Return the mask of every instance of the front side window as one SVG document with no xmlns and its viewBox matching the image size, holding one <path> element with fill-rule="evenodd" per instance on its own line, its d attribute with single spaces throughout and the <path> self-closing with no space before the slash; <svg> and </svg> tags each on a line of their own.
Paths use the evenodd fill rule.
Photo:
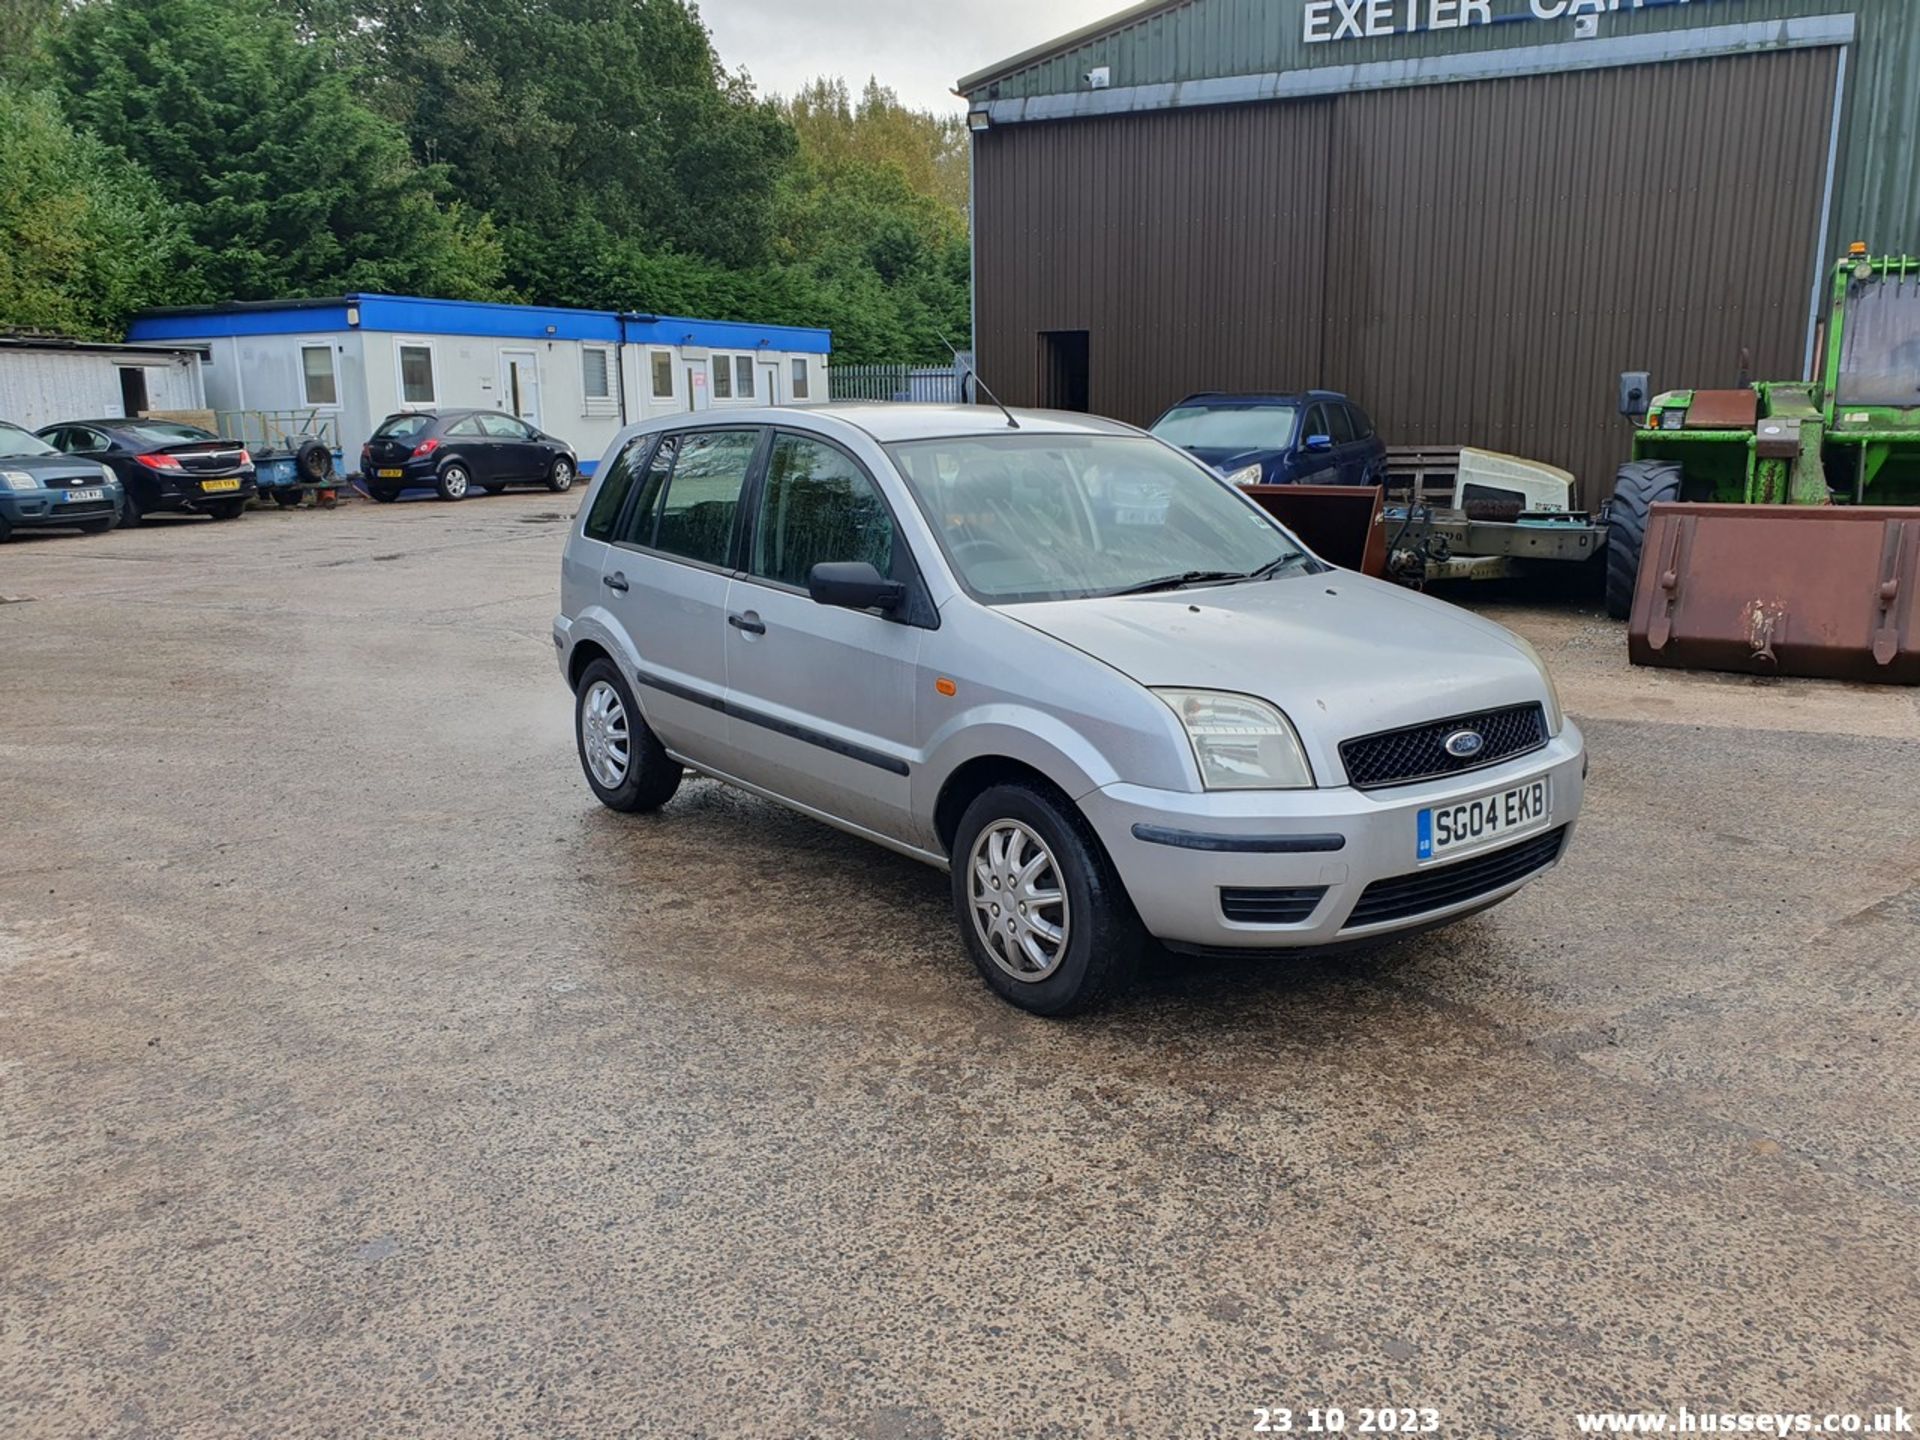
<svg viewBox="0 0 1920 1440">
<path fill-rule="evenodd" d="M 481 432 L 493 438 L 515 441 L 524 441 L 531 438 L 531 431 L 523 422 L 503 414 L 485 413 L 477 417 Z"/>
<path fill-rule="evenodd" d="M 791 392 L 794 399 L 798 400 L 810 398 L 810 375 L 808 362 L 802 358 L 797 358 L 791 361 L 792 380 L 791 385 Z"/>
<path fill-rule="evenodd" d="M 652 397 L 656 399 L 672 399 L 675 393 L 674 376 L 674 359 L 671 351 L 658 350 L 651 352 Z"/>
<path fill-rule="evenodd" d="M 711 358 L 710 366 L 712 378 L 713 398 L 718 399 L 729 399 L 732 395 L 731 377 L 732 373 L 730 356 L 716 355 Z"/>
<path fill-rule="evenodd" d="M 884 576 L 892 572 L 893 526 L 887 507 L 869 477 L 850 457 L 836 447 L 811 439 L 788 435 L 777 439 L 770 459 L 753 546 L 751 573 L 779 583 L 805 589 L 815 564 L 867 560 Z"/>
<path fill-rule="evenodd" d="M 735 356 L 734 360 L 735 374 L 735 392 L 741 398 L 751 398 L 755 395 L 753 364 L 752 358 L 748 356 Z"/>
<path fill-rule="evenodd" d="M 681 436 L 669 435 L 662 438 L 650 458 L 639 484 L 639 492 L 623 523 L 619 523 L 618 540 L 624 544 L 645 547 L 653 547 L 658 525 L 659 502 L 678 454 Z M 636 463 L 645 443 L 636 441 Z"/>
<path fill-rule="evenodd" d="M 428 345 L 403 343 L 399 347 L 399 360 L 402 402 L 406 404 L 429 405 L 435 403 L 436 395 L 432 348 Z"/>
<path fill-rule="evenodd" d="M 692 432 L 680 437 L 653 541 L 654 549 L 711 565 L 724 565 L 729 560 L 740 498 L 760 438 L 757 430 Z"/>
<path fill-rule="evenodd" d="M 612 398 L 611 368 L 609 351 L 605 347 L 585 346 L 581 352 L 583 395 L 587 401 L 606 401 Z"/>
<path fill-rule="evenodd" d="M 333 406 L 338 404 L 338 393 L 334 362 L 334 352 L 331 345 L 306 345 L 301 347 L 301 354 L 305 403 L 314 406 Z"/>
<path fill-rule="evenodd" d="M 1226 579 L 1276 573 L 1295 565 L 1311 569 L 1311 558 L 1259 508 L 1232 490 L 1201 464 L 1155 441 L 1132 436 L 1032 435 L 957 437 L 897 444 L 888 449 L 959 578 L 973 594 L 989 603 L 1082 598 L 1179 583 L 1188 575 Z"/>
</svg>

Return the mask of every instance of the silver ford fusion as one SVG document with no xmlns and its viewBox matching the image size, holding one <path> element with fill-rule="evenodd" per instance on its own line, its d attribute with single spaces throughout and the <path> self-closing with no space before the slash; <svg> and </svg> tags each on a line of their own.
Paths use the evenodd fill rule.
<svg viewBox="0 0 1920 1440">
<path fill-rule="evenodd" d="M 1127 426 L 1086 416 L 962 407 L 861 406 L 696 413 L 623 430 L 603 460 L 566 548 L 554 642 L 575 702 L 577 745 L 588 785 L 613 810 L 646 812 L 667 804 L 689 767 L 950 871 L 957 923 L 979 972 L 1004 999 L 1039 1014 L 1065 1015 L 1114 993 L 1151 940 L 1183 953 L 1301 950 L 1367 942 L 1452 921 L 1501 901 L 1559 862 L 1573 833 L 1585 777 L 1584 745 L 1533 648 L 1498 624 L 1320 561 L 1254 504 L 1186 454 Z"/>
</svg>

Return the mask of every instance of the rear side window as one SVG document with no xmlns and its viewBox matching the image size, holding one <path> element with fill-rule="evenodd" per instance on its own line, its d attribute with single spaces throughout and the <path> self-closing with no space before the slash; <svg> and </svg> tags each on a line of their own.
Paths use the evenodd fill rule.
<svg viewBox="0 0 1920 1440">
<path fill-rule="evenodd" d="M 607 468 L 595 492 L 584 528 L 585 538 L 605 542 L 612 541 L 615 524 L 648 456 L 651 437 L 634 440 L 621 451 Z"/>
<path fill-rule="evenodd" d="M 1352 443 L 1355 437 L 1345 405 L 1328 404 L 1323 407 L 1330 428 L 1328 432 L 1337 446 Z"/>
<path fill-rule="evenodd" d="M 451 437 L 480 437 L 483 433 L 479 418 L 475 416 L 468 416 L 455 421 L 448 426 L 445 433 Z"/>
<path fill-rule="evenodd" d="M 741 495 L 759 440 L 759 431 L 694 432 L 680 437 L 652 545 L 665 553 L 716 566 L 728 563 Z"/>
<path fill-rule="evenodd" d="M 751 574 L 804 589 L 815 564 L 868 560 L 883 576 L 892 573 L 893 529 L 890 513 L 867 474 L 845 453 L 832 446 L 795 436 L 783 436 L 773 446 L 754 543 Z"/>
</svg>

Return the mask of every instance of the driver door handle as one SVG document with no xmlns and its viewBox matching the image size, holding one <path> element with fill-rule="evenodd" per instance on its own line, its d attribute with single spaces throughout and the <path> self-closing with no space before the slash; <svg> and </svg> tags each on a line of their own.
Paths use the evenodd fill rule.
<svg viewBox="0 0 1920 1440">
<path fill-rule="evenodd" d="M 767 630 L 766 624 L 750 612 L 746 615 L 728 614 L 728 624 L 746 634 L 753 635 L 764 635 Z"/>
<path fill-rule="evenodd" d="M 630 588 L 629 583 L 622 572 L 614 572 L 613 574 L 603 577 L 603 582 L 609 589 L 622 594 L 628 593 Z"/>
</svg>

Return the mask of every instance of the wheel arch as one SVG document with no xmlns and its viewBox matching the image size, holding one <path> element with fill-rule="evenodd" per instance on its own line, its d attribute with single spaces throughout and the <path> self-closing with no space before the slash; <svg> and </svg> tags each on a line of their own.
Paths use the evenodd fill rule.
<svg viewBox="0 0 1920 1440">
<path fill-rule="evenodd" d="M 935 832 L 943 853 L 951 853 L 960 821 L 975 799 L 996 785 L 1014 783 L 1026 784 L 1042 790 L 1065 808 L 1085 818 L 1074 799 L 1059 782 L 1031 763 L 1004 754 L 985 754 L 965 761 L 946 778 L 935 802 L 933 816 Z"/>
<path fill-rule="evenodd" d="M 618 663 L 611 651 L 594 640 L 587 639 L 575 642 L 569 656 L 567 674 L 570 689 L 577 693 L 581 678 L 586 668 L 597 660 L 605 660 L 619 668 Z"/>
</svg>

